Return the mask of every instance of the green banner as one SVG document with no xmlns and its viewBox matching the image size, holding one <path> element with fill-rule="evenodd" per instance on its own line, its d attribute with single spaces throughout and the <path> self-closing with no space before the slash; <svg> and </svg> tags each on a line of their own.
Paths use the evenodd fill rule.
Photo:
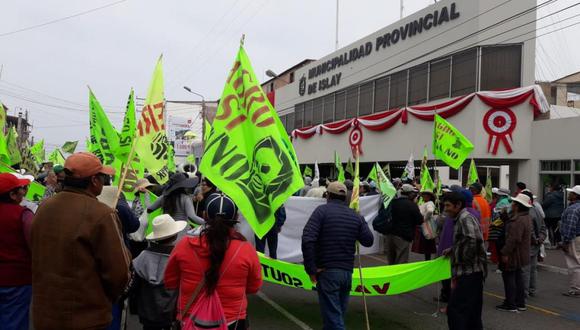
<svg viewBox="0 0 580 330">
<path fill-rule="evenodd" d="M 7 142 L 7 146 L 8 152 L 10 159 L 10 165 L 13 165 L 18 164 L 22 162 L 22 158 L 17 139 L 18 135 L 14 126 L 12 126 L 8 132 L 6 142 Z"/>
<path fill-rule="evenodd" d="M 441 257 L 435 260 L 403 264 L 362 268 L 362 274 L 364 286 L 361 286 L 359 276 L 353 276 L 350 296 L 360 296 L 364 290 L 366 295 L 377 296 L 394 295 L 409 292 L 451 277 L 451 267 L 449 258 Z M 275 284 L 307 290 L 315 290 L 315 286 L 310 280 L 309 276 L 305 271 L 303 265 L 290 263 L 265 257 L 262 253 L 258 253 L 262 269 L 263 280 Z"/>
<path fill-rule="evenodd" d="M 44 139 L 43 139 L 38 142 L 29 148 L 29 149 L 33 156 L 36 163 L 39 164 L 43 163 L 45 160 L 46 155 L 45 154 L 44 143 Z"/>
<path fill-rule="evenodd" d="M 78 141 L 66 141 L 61 148 L 61 150 L 67 153 L 71 153 L 70 154 L 74 153 L 78 144 Z"/>
<path fill-rule="evenodd" d="M 143 165 L 151 174 L 159 184 L 163 184 L 167 182 L 169 177 L 170 154 L 171 156 L 170 146 L 166 134 L 164 116 L 164 87 L 162 65 L 162 57 L 160 56 L 156 65 L 142 112 L 141 117 L 137 124 L 135 150 L 138 155 Z"/>
<path fill-rule="evenodd" d="M 474 145 L 458 130 L 447 121 L 440 116 L 436 114 L 434 119 L 433 140 L 433 154 L 449 166 L 457 170 L 469 155 L 474 148 Z"/>
<path fill-rule="evenodd" d="M 303 187 L 303 180 L 294 149 L 285 129 L 276 112 L 268 100 L 255 75 L 248 56 L 241 45 L 232 69 L 227 79 L 212 127 L 205 145 L 205 149 L 200 166 L 200 171 L 206 176 L 221 190 L 233 199 L 258 237 L 263 237 L 272 227 L 275 221 L 274 212 L 291 196 Z"/>
</svg>

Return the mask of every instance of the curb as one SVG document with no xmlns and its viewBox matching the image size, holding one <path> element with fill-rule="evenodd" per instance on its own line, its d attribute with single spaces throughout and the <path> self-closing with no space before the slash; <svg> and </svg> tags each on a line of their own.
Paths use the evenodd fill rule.
<svg viewBox="0 0 580 330">
<path fill-rule="evenodd" d="M 538 263 L 537 267 L 543 270 L 564 275 L 568 275 L 568 269 L 560 267 L 550 265 L 543 263 Z"/>
</svg>

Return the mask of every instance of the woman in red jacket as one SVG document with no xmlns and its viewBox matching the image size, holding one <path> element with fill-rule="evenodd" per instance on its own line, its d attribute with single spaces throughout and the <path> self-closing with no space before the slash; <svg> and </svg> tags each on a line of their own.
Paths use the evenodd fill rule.
<svg viewBox="0 0 580 330">
<path fill-rule="evenodd" d="M 179 242 L 172 252 L 165 271 L 165 286 L 169 289 L 179 288 L 179 296 L 177 317 L 180 318 L 189 300 L 199 284 L 205 276 L 205 290 L 210 293 L 217 290 L 229 329 L 248 329 L 248 324 L 246 312 L 247 304 L 246 294 L 252 294 L 257 292 L 262 284 L 261 268 L 257 254 L 253 246 L 239 233 L 235 231 L 234 226 L 237 222 L 237 208 L 232 200 L 223 194 L 211 194 L 206 204 L 206 228 L 202 231 L 200 236 L 186 237 Z M 191 312 L 191 308 L 185 314 L 185 318 Z"/>
</svg>

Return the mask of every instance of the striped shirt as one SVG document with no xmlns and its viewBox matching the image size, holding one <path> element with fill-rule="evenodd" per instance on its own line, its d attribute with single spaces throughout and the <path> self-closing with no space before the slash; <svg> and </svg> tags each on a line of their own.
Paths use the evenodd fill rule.
<svg viewBox="0 0 580 330">
<path fill-rule="evenodd" d="M 562 238 L 563 242 L 567 243 L 573 240 L 580 235 L 580 202 L 577 201 L 570 204 L 564 211 L 562 215 L 560 227 L 560 231 Z"/>
<path fill-rule="evenodd" d="M 460 212 L 455 219 L 454 228 L 452 253 L 451 257 L 452 273 L 454 277 L 480 272 L 486 273 L 487 268 L 486 263 L 486 255 L 482 233 L 478 220 L 464 208 Z"/>
</svg>

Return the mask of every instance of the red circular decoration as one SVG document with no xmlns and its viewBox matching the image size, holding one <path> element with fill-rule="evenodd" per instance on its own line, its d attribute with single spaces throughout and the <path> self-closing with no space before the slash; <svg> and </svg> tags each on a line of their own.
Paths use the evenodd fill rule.
<svg viewBox="0 0 580 330">
<path fill-rule="evenodd" d="M 495 108 L 488 111 L 483 118 L 483 124 L 484 128 L 489 135 L 488 146 L 488 151 L 496 155 L 501 141 L 504 145 L 508 154 L 512 153 L 513 143 L 512 134 L 516 127 L 517 121 L 516 115 L 508 108 Z"/>
<path fill-rule="evenodd" d="M 349 143 L 351 147 L 354 157 L 356 157 L 356 154 L 362 154 L 362 150 L 361 146 L 363 139 L 363 134 L 361 129 L 357 126 L 358 127 L 354 127 L 350 133 L 349 138 Z"/>
</svg>

